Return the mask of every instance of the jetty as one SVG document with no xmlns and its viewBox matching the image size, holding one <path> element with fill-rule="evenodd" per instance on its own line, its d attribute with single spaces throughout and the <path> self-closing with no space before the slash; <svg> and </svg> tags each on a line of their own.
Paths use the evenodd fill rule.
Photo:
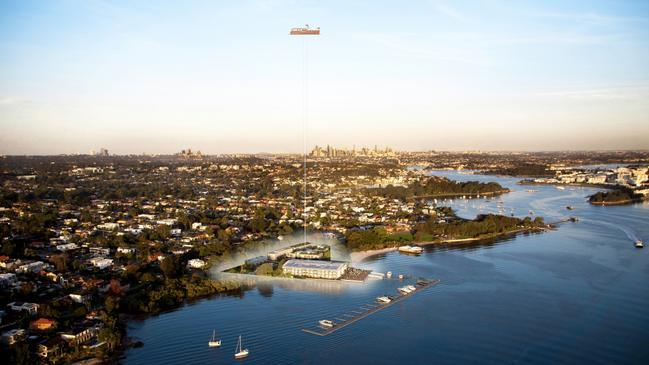
<svg viewBox="0 0 649 365">
<path fill-rule="evenodd" d="M 435 279 L 431 280 L 419 280 L 416 285 L 417 290 L 406 294 L 401 293 L 395 296 L 389 303 L 379 304 L 376 303 L 364 304 L 357 308 L 341 315 L 338 315 L 334 318 L 337 320 L 332 327 L 326 327 L 303 328 L 302 331 L 311 334 L 319 336 L 326 336 L 335 332 L 370 315 L 395 304 L 424 290 L 440 283 L 440 279 Z M 346 319 L 341 319 L 342 317 Z"/>
</svg>

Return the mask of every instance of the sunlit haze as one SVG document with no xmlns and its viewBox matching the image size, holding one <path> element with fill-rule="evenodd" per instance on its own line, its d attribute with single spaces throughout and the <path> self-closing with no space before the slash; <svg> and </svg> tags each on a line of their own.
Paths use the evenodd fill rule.
<svg viewBox="0 0 649 365">
<path fill-rule="evenodd" d="M 388 2 L 384 1 L 217 1 L 149 2 L 117 1 L 3 1 L 0 5 L 0 154 L 86 153 L 104 147 L 112 153 L 175 153 L 186 147 L 208 153 L 294 152 L 302 151 L 302 40 L 288 35 L 290 28 L 308 23 L 321 28 L 322 36 L 308 38 L 309 88 L 308 146 L 330 144 L 343 147 L 388 146 L 400 150 L 478 150 L 637 149 L 649 147 L 649 2 L 641 1 L 438 1 Z"/>
</svg>

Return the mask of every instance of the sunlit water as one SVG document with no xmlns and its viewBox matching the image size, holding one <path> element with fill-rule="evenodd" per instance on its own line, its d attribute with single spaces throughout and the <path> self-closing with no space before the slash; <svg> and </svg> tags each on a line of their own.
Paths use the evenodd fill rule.
<svg viewBox="0 0 649 365">
<path fill-rule="evenodd" d="M 596 190 L 568 187 L 563 191 L 551 186 L 519 186 L 516 179 L 442 172 L 435 173 L 459 180 L 497 181 L 515 191 L 497 198 L 447 202 L 462 216 L 470 218 L 481 212 L 543 216 L 549 222 L 572 216 L 580 217 L 579 223 L 563 223 L 557 231 L 521 236 L 489 243 L 428 247 L 424 255 L 413 257 L 394 252 L 374 257 L 357 266 L 443 280 L 441 284 L 426 290 L 325 337 L 319 337 L 300 331 L 305 327 L 314 327 L 319 319 L 332 319 L 373 300 L 378 295 L 396 293 L 397 280 L 371 281 L 361 284 L 287 280 L 260 285 L 238 297 L 223 297 L 201 301 L 161 315 L 129 323 L 129 335 L 144 341 L 144 347 L 127 351 L 125 364 L 212 364 L 235 363 L 233 356 L 237 338 L 240 334 L 251 355 L 242 362 L 260 364 L 456 364 L 465 363 L 488 364 L 518 363 L 523 364 L 649 364 L 649 248 L 635 249 L 632 240 L 637 237 L 649 242 L 649 204 L 612 207 L 590 206 L 585 197 Z M 206 344 L 214 328 L 224 342 L 222 348 L 210 349 Z M 568 205 L 575 207 L 573 211 L 565 210 Z"/>
</svg>

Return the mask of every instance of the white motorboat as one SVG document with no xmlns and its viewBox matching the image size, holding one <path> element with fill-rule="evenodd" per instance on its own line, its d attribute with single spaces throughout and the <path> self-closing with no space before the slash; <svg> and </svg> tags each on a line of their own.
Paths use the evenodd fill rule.
<svg viewBox="0 0 649 365">
<path fill-rule="evenodd" d="M 643 248 L 644 246 L 642 241 L 638 239 L 638 240 L 635 241 L 635 247 L 638 248 Z"/>
<path fill-rule="evenodd" d="M 321 326 L 328 327 L 333 327 L 335 325 L 333 321 L 324 319 L 318 322 Z"/>
<path fill-rule="evenodd" d="M 406 246 L 401 246 L 398 248 L 399 252 L 410 253 L 415 254 L 419 254 L 423 252 L 423 248 L 418 246 L 404 245 Z"/>
<path fill-rule="evenodd" d="M 416 287 L 412 285 L 407 285 L 406 287 L 412 292 L 416 290 Z"/>
<path fill-rule="evenodd" d="M 377 297 L 377 302 L 384 304 L 390 303 L 392 300 L 393 299 L 388 296 L 379 296 L 381 297 Z"/>
</svg>

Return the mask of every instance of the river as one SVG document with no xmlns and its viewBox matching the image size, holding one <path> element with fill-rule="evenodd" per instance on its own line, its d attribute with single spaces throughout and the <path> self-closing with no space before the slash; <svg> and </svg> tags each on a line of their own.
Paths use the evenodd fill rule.
<svg viewBox="0 0 649 365">
<path fill-rule="evenodd" d="M 462 174 L 454 171 L 437 171 L 433 173 L 458 180 L 496 181 L 514 191 L 495 198 L 467 200 L 457 199 L 450 203 L 460 216 L 471 218 L 482 212 L 543 216 L 548 222 L 571 216 L 579 216 L 579 223 L 562 223 L 558 230 L 540 234 L 521 235 L 488 243 L 430 246 L 418 257 L 393 252 L 376 256 L 354 266 L 385 272 L 440 279 L 441 283 L 325 337 L 319 337 L 300 331 L 305 327 L 313 327 L 319 319 L 331 319 L 371 301 L 378 295 L 392 294 L 400 284 L 398 280 L 373 280 L 363 284 L 315 281 L 281 280 L 261 284 L 237 297 L 222 297 L 201 301 L 148 319 L 129 323 L 128 334 L 143 341 L 144 347 L 127 350 L 124 364 L 223 364 L 240 362 L 232 357 L 238 336 L 243 335 L 243 345 L 250 350 L 250 356 L 242 362 L 253 364 L 514 364 L 648 364 L 649 359 L 649 248 L 635 249 L 632 239 L 639 238 L 649 242 L 649 203 L 620 206 L 591 206 L 585 198 L 596 190 L 582 187 L 518 186 L 514 178 Z M 223 342 L 222 348 L 210 349 L 206 344 L 214 328 Z"/>
</svg>

